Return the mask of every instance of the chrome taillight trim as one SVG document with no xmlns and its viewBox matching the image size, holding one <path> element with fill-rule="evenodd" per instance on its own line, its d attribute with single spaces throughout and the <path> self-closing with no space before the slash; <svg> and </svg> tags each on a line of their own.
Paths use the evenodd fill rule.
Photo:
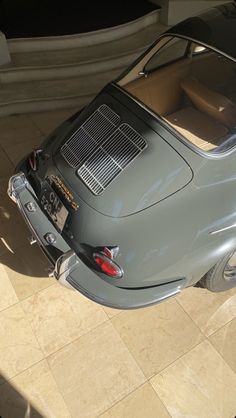
<svg viewBox="0 0 236 418">
<path fill-rule="evenodd" d="M 123 269 L 112 259 L 111 259 L 103 253 L 99 252 L 95 252 L 94 254 L 93 252 L 93 258 L 97 266 L 99 267 L 99 266 L 96 262 L 96 257 L 97 257 L 112 265 L 117 269 L 118 273 L 116 276 L 111 275 L 101 270 L 101 272 L 109 277 L 113 278 L 114 279 L 120 279 L 123 277 L 124 273 Z"/>
</svg>

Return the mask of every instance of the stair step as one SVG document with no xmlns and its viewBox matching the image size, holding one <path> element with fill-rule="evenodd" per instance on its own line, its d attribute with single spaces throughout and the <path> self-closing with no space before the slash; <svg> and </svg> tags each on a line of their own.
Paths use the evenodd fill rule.
<svg viewBox="0 0 236 418">
<path fill-rule="evenodd" d="M 0 104 L 0 116 L 4 116 L 12 114 L 46 110 L 58 108 L 58 109 L 76 106 L 79 108 L 85 105 L 110 81 L 118 76 L 122 69 L 117 69 L 115 70 L 88 76 L 75 77 L 67 79 L 52 80 L 32 81 L 2 85 L 1 89 Z"/>
<path fill-rule="evenodd" d="M 154 11 L 148 15 L 123 25 L 85 34 L 44 38 L 18 39 L 8 41 L 11 53 L 12 62 L 0 68 L 1 93 L 0 98 L 0 116 L 30 112 L 73 107 L 80 108 L 89 103 L 96 94 L 109 82 L 114 79 L 162 33 L 168 28 L 158 22 L 158 11 Z"/>
<path fill-rule="evenodd" d="M 79 47 L 86 47 L 99 44 L 117 40 L 135 33 L 159 21 L 159 17 L 160 9 L 157 9 L 137 19 L 117 26 L 99 30 L 71 35 L 42 37 L 9 39 L 8 42 L 10 53 L 19 52 L 42 51 L 46 50 L 67 49 Z"/>
<path fill-rule="evenodd" d="M 0 69 L 0 79 L 1 83 L 10 83 L 14 82 L 53 79 L 59 79 L 63 77 L 71 77 L 105 71 L 127 66 L 139 56 L 156 38 L 161 33 L 167 28 L 159 24 L 154 24 L 139 32 L 117 41 L 109 42 L 94 46 L 86 47 L 74 48 L 61 51 L 57 50 L 51 51 L 45 51 L 14 53 L 11 55 L 12 61 L 8 64 Z"/>
</svg>

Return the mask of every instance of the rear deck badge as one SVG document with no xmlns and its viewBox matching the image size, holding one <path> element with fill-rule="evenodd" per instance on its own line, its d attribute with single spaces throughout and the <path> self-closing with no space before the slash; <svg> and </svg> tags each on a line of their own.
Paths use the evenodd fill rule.
<svg viewBox="0 0 236 418">
<path fill-rule="evenodd" d="M 79 205 L 75 200 L 73 195 L 64 184 L 58 176 L 55 176 L 53 175 L 49 178 L 52 180 L 54 184 L 65 198 L 68 203 L 73 210 L 77 211 L 79 207 Z"/>
</svg>

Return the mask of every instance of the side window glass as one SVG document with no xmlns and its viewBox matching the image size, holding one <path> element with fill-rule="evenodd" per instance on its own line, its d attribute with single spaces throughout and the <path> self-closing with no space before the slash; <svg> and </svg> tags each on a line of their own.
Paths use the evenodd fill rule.
<svg viewBox="0 0 236 418">
<path fill-rule="evenodd" d="M 172 38 L 159 50 L 153 56 L 147 63 L 144 69 L 144 71 L 148 73 L 163 66 L 179 59 L 185 56 L 187 52 L 188 42 L 189 44 L 188 40 L 186 40 L 178 38 Z"/>
</svg>

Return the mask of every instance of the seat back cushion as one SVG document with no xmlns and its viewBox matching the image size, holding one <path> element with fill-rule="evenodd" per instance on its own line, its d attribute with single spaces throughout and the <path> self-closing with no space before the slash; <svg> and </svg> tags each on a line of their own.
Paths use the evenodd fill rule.
<svg viewBox="0 0 236 418">
<path fill-rule="evenodd" d="M 192 102 L 196 108 L 202 112 L 207 114 L 220 122 L 229 128 L 232 128 L 236 126 L 236 106 L 231 100 L 224 96 L 210 89 L 199 82 L 198 80 L 193 77 L 189 77 L 181 81 L 181 86 L 185 93 Z"/>
</svg>

